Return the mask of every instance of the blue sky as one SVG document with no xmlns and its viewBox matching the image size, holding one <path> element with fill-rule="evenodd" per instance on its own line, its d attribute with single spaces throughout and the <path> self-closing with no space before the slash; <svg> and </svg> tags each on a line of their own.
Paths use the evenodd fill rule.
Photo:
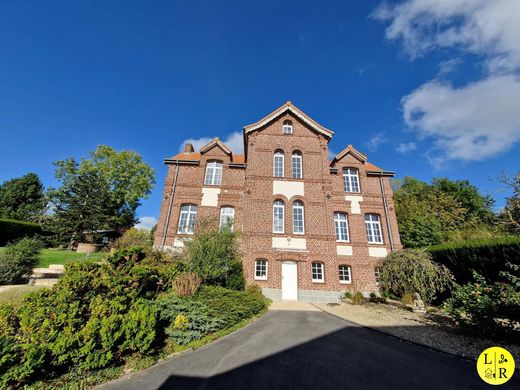
<svg viewBox="0 0 520 390">
<path fill-rule="evenodd" d="M 242 127 L 256 121 L 288 100 L 335 133 L 330 148 L 337 153 L 350 143 L 368 155 L 370 161 L 386 169 L 395 170 L 398 177 L 409 175 L 428 181 L 435 176 L 469 180 L 485 194 L 492 194 L 502 206 L 505 192 L 490 179 L 505 171 L 512 175 L 520 166 L 520 93 L 519 2 L 515 0 L 464 0 L 455 6 L 448 0 L 412 0 L 382 3 L 378 1 L 281 1 L 80 1 L 32 2 L 20 0 L 0 3 L 0 182 L 32 171 L 39 175 L 47 187 L 55 185 L 52 162 L 69 156 L 84 157 L 99 144 L 138 151 L 157 171 L 157 183 L 150 198 L 139 209 L 139 217 L 158 217 L 166 169 L 161 159 L 174 155 L 185 140 L 218 136 L 235 144 Z"/>
</svg>

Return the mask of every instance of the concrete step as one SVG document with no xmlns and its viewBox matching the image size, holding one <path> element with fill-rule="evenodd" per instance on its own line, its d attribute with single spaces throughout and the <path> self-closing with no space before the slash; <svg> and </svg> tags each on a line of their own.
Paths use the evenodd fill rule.
<svg viewBox="0 0 520 390">
<path fill-rule="evenodd" d="M 52 277 L 56 278 L 60 277 L 63 273 L 63 271 L 49 269 L 47 268 L 35 268 L 32 273 L 31 276 L 36 278 L 47 277 L 52 278 Z"/>
<path fill-rule="evenodd" d="M 48 268 L 52 270 L 54 270 L 64 272 L 65 268 L 63 264 L 50 264 Z"/>
<path fill-rule="evenodd" d="M 57 283 L 58 279 L 56 278 L 31 278 L 29 282 L 30 285 L 35 286 L 52 286 Z"/>
</svg>

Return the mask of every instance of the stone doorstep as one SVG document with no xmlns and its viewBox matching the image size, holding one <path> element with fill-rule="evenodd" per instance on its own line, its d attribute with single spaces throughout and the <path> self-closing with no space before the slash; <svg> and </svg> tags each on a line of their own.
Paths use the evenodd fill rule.
<svg viewBox="0 0 520 390">
<path fill-rule="evenodd" d="M 52 286 L 57 283 L 58 279 L 56 278 L 37 278 L 33 279 L 34 278 L 31 279 L 32 283 L 29 284 L 32 286 Z"/>
</svg>

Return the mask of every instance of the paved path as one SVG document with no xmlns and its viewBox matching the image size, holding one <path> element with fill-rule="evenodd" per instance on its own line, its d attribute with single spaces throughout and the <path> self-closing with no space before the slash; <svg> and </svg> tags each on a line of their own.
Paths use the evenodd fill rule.
<svg viewBox="0 0 520 390">
<path fill-rule="evenodd" d="M 160 389 L 303 389 L 456 389 L 490 388 L 477 375 L 474 363 L 401 341 L 392 337 L 355 325 L 325 313 L 316 311 L 274 310 L 250 325 L 220 340 L 206 346 L 160 363 L 140 373 L 100 386 L 104 390 L 123 389 L 127 390 Z M 500 389 L 519 387 L 518 371 L 515 378 Z"/>
</svg>

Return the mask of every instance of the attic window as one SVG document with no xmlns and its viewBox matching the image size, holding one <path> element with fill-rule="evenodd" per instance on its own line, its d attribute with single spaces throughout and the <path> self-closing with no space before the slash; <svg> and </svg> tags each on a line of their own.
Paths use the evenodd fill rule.
<svg viewBox="0 0 520 390">
<path fill-rule="evenodd" d="M 292 122 L 287 120 L 288 121 L 284 121 L 283 126 L 283 134 L 293 134 L 293 127 Z"/>
</svg>

